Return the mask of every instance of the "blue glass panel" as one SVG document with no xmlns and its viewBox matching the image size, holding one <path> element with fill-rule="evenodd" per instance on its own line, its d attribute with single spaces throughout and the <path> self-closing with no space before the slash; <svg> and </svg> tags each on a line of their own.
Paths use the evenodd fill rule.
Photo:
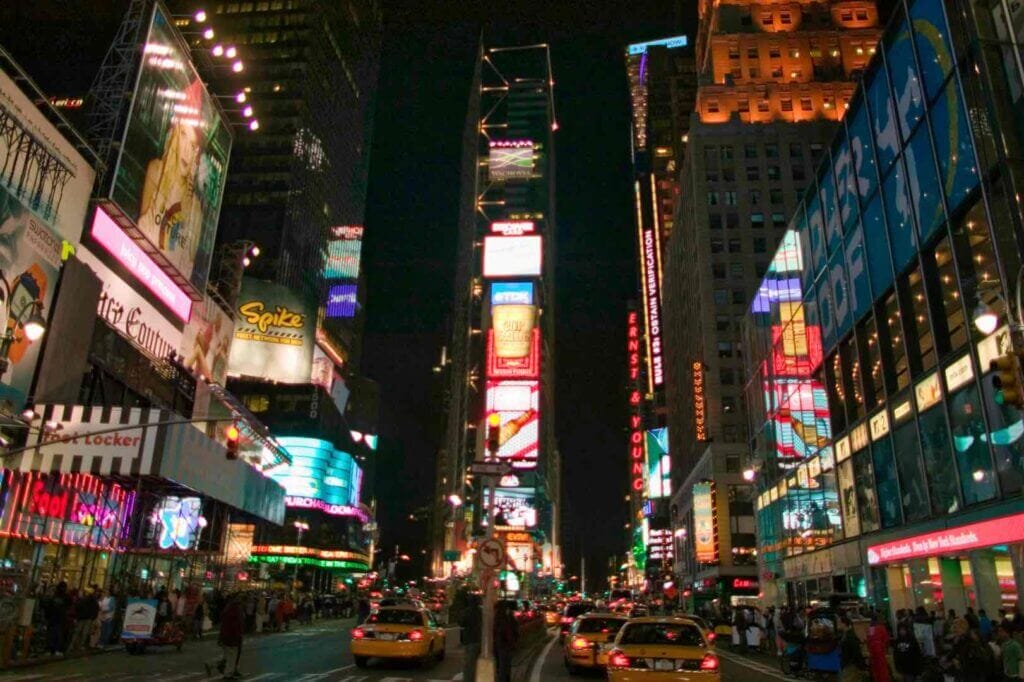
<svg viewBox="0 0 1024 682">
<path fill-rule="evenodd" d="M 808 192 L 809 198 L 806 205 L 807 219 L 807 227 L 811 251 L 811 266 L 817 279 L 818 273 L 825 267 L 826 259 L 823 217 L 818 192 Z"/>
<path fill-rule="evenodd" d="M 853 228 L 846 234 L 846 271 L 850 286 L 850 307 L 852 314 L 852 322 L 856 323 L 869 309 L 872 302 L 864 242 L 863 232 L 859 224 L 855 224 Z"/>
<path fill-rule="evenodd" d="M 873 300 L 879 297 L 892 285 L 893 277 L 881 197 L 881 193 L 876 193 L 865 209 L 863 217 L 863 224 L 868 260 L 868 267 Z"/>
<path fill-rule="evenodd" d="M 872 127 L 875 140 L 876 155 L 880 170 L 883 174 L 889 166 L 894 161 L 900 145 L 894 108 L 888 84 L 885 68 L 876 68 L 865 82 L 865 91 L 867 95 Z"/>
<path fill-rule="evenodd" d="M 836 345 L 837 338 L 835 320 L 832 307 L 830 291 L 831 287 L 827 277 L 818 283 L 816 290 L 820 325 L 821 325 L 823 346 L 826 354 Z"/>
<path fill-rule="evenodd" d="M 942 223 L 944 218 L 935 162 L 930 140 L 926 126 L 920 126 L 906 149 L 906 163 L 910 192 L 916 212 L 918 224 L 919 243 L 923 243 Z"/>
<path fill-rule="evenodd" d="M 803 265 L 801 273 L 801 278 L 804 292 L 808 290 L 810 283 L 814 281 L 815 273 L 814 269 L 812 265 L 813 261 L 811 251 L 810 233 L 808 229 L 806 215 L 802 204 L 797 210 L 797 212 L 791 224 L 795 226 L 797 233 L 799 246 L 801 254 L 801 261 Z"/>
<path fill-rule="evenodd" d="M 850 296 L 845 271 L 845 253 L 841 248 L 831 258 L 829 264 L 829 275 L 828 279 L 836 337 L 841 339 L 851 326 Z"/>
<path fill-rule="evenodd" d="M 838 195 L 838 203 L 841 223 L 844 233 L 855 223 L 858 213 L 856 179 L 853 170 L 853 162 L 842 126 L 837 134 L 837 139 L 833 151 L 833 167 Z"/>
<path fill-rule="evenodd" d="M 923 115 L 924 109 L 924 101 L 920 80 L 918 76 L 908 22 L 904 19 L 899 24 L 897 31 L 886 40 L 886 58 L 903 139 L 908 139 L 913 128 Z"/>
<path fill-rule="evenodd" d="M 929 101 L 933 101 L 940 92 L 944 81 L 953 68 L 952 50 L 949 38 L 949 30 L 941 0 L 917 0 L 911 5 L 910 16 L 914 33 L 914 42 L 917 49 L 924 87 Z"/>
<path fill-rule="evenodd" d="M 819 179 L 819 186 L 826 239 L 827 252 L 830 257 L 842 244 L 841 236 L 840 217 L 837 202 L 837 194 L 833 176 L 831 172 L 831 160 L 826 157 L 823 163 L 824 171 Z"/>
<path fill-rule="evenodd" d="M 862 96 L 858 95 L 854 99 L 846 118 L 848 124 L 849 148 L 853 164 L 853 170 L 856 180 L 856 186 L 861 200 L 865 201 L 878 184 L 876 164 L 868 120 L 868 112 Z"/>
<path fill-rule="evenodd" d="M 891 170 L 883 185 L 886 210 L 886 218 L 894 271 L 899 274 L 916 254 L 915 238 L 910 200 L 907 190 L 906 176 L 901 163 L 897 163 Z"/>
<path fill-rule="evenodd" d="M 969 123 L 962 102 L 958 80 L 955 76 L 949 80 L 942 94 L 932 107 L 932 122 L 936 152 L 939 164 L 940 179 L 945 192 L 949 211 L 953 214 L 970 192 L 979 183 L 979 178 Z"/>
</svg>

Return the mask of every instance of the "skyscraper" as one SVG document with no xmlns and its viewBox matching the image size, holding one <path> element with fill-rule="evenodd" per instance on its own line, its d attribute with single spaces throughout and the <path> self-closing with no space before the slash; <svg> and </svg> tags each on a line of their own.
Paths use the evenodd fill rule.
<svg viewBox="0 0 1024 682">
<path fill-rule="evenodd" d="M 672 232 L 665 249 L 664 315 L 669 441 L 675 472 L 671 510 L 676 538 L 676 571 L 691 604 L 758 593 L 752 486 L 744 476 L 747 460 L 739 318 L 769 266 L 773 252 L 847 105 L 856 77 L 874 52 L 878 36 L 876 8 L 872 2 L 809 3 L 781 6 L 735 0 L 728 2 L 700 2 L 696 56 L 701 83 L 681 169 Z"/>
<path fill-rule="evenodd" d="M 630 545 L 631 583 L 641 583 L 646 571 L 656 576 L 671 568 L 672 551 L 668 504 L 671 493 L 671 470 L 666 425 L 664 351 L 661 292 L 663 247 L 673 230 L 673 209 L 678 188 L 677 177 L 685 152 L 685 143 L 697 90 L 694 52 L 686 35 L 682 35 L 628 45 L 625 57 L 631 108 L 632 189 L 635 205 L 638 263 L 638 310 L 630 310 L 628 318 L 630 469 Z M 642 483 L 635 476 L 642 473 Z"/>
<path fill-rule="evenodd" d="M 447 380 L 445 440 L 438 459 L 433 569 L 436 576 L 472 569 L 471 538 L 485 531 L 486 506 L 495 503 L 496 529 L 503 536 L 520 577 L 534 580 L 557 573 L 560 563 L 559 546 L 560 464 L 554 436 L 554 312 L 555 230 L 553 137 L 557 127 L 552 93 L 553 83 L 548 45 L 481 48 L 476 62 L 463 141 L 463 164 L 452 338 L 443 360 Z M 497 490 L 484 492 L 484 481 L 469 474 L 469 464 L 490 457 L 486 443 L 487 418 L 496 415 L 500 424 L 496 457 L 511 466 L 511 473 L 497 480 Z"/>
</svg>

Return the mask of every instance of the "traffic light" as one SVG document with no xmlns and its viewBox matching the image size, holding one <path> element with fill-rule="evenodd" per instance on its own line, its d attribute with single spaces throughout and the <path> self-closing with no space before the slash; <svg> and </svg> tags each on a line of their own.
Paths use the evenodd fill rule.
<svg viewBox="0 0 1024 682">
<path fill-rule="evenodd" d="M 492 456 L 496 456 L 499 447 L 500 425 L 500 415 L 493 413 L 488 417 L 487 440 L 487 449 Z"/>
<path fill-rule="evenodd" d="M 231 424 L 225 431 L 225 443 L 227 452 L 226 456 L 228 460 L 234 460 L 238 459 L 238 453 L 240 433 L 239 430 L 235 424 Z"/>
<path fill-rule="evenodd" d="M 1013 406 L 1019 409 L 1024 408 L 1024 391 L 1021 384 L 1021 374 L 1020 355 L 1023 351 L 1010 351 L 990 361 L 989 371 L 995 372 L 992 378 L 992 385 L 995 390 L 995 401 L 1001 405 Z"/>
</svg>

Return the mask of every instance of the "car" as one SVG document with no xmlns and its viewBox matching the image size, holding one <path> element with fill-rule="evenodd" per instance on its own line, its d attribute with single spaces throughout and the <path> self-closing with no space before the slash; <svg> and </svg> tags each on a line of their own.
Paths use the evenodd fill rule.
<svg viewBox="0 0 1024 682">
<path fill-rule="evenodd" d="M 709 643 L 709 645 L 714 646 L 717 636 L 713 625 L 702 617 L 685 613 L 676 613 L 675 616 L 685 618 L 691 620 L 701 629 Z"/>
<path fill-rule="evenodd" d="M 599 613 L 591 612 L 578 617 L 572 625 L 563 646 L 563 657 L 566 668 L 570 674 L 575 674 L 584 668 L 604 668 L 607 662 L 610 645 L 619 630 L 628 620 L 623 616 L 612 613 Z"/>
<path fill-rule="evenodd" d="M 720 682 L 720 663 L 699 626 L 692 619 L 670 616 L 649 616 L 629 620 L 620 630 L 608 655 L 608 678 L 610 682 Z"/>
<path fill-rule="evenodd" d="M 560 643 L 563 643 L 568 632 L 575 619 L 579 616 L 594 610 L 595 605 L 591 602 L 578 601 L 567 604 L 564 608 L 559 622 L 560 626 Z"/>
<path fill-rule="evenodd" d="M 545 605 L 540 607 L 541 612 L 543 613 L 546 626 L 551 626 L 558 625 L 561 617 L 561 610 L 555 606 L 551 605 Z"/>
<path fill-rule="evenodd" d="M 370 658 L 416 660 L 422 662 L 433 660 L 441 661 L 445 658 L 446 639 L 445 630 L 437 622 L 431 613 L 425 609 L 403 605 L 382 607 L 362 624 L 351 631 L 350 650 L 357 667 L 366 667 Z"/>
</svg>

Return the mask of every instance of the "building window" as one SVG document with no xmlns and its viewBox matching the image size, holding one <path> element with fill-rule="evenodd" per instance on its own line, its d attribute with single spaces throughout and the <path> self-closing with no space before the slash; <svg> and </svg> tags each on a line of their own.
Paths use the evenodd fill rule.
<svg viewBox="0 0 1024 682">
<path fill-rule="evenodd" d="M 750 215 L 751 227 L 754 228 L 763 228 L 765 223 L 764 213 L 757 212 Z"/>
<path fill-rule="evenodd" d="M 729 263 L 729 273 L 730 277 L 736 279 L 745 277 L 744 267 L 742 263 Z"/>
<path fill-rule="evenodd" d="M 806 173 L 805 169 L 803 165 L 794 165 L 792 168 L 792 179 L 795 181 L 802 181 L 806 180 Z"/>
<path fill-rule="evenodd" d="M 824 362 L 825 376 L 825 385 L 829 400 L 830 413 L 832 418 L 832 426 L 836 433 L 845 430 L 846 422 L 847 391 L 843 382 L 842 361 L 838 350 Z"/>
<path fill-rule="evenodd" d="M 776 46 L 777 47 L 770 47 L 769 52 L 769 57 L 774 59 L 781 58 L 781 52 L 780 48 Z"/>
<path fill-rule="evenodd" d="M 724 263 L 712 263 L 712 275 L 714 279 L 725 279 L 726 275 L 726 268 Z"/>
<path fill-rule="evenodd" d="M 958 466 L 964 504 L 968 506 L 993 499 L 996 495 L 996 473 L 993 467 L 991 452 L 988 443 L 979 438 L 965 438 L 964 435 L 985 434 L 987 430 L 983 409 L 976 386 L 970 381 L 967 386 L 952 394 L 949 399 L 950 417 L 955 452 L 954 457 Z"/>
<path fill-rule="evenodd" d="M 724 242 L 723 238 L 719 237 L 712 237 L 710 240 L 710 250 L 712 254 L 722 253 L 724 250 Z"/>
<path fill-rule="evenodd" d="M 722 191 L 723 201 L 724 204 L 730 206 L 737 206 L 737 191 Z"/>
<path fill-rule="evenodd" d="M 752 26 L 752 17 L 748 14 L 741 16 L 740 21 L 742 26 Z"/>
<path fill-rule="evenodd" d="M 870 449 L 866 448 L 853 456 L 854 479 L 862 532 L 870 532 L 879 529 L 879 512 L 871 459 Z"/>
<path fill-rule="evenodd" d="M 868 12 L 865 10 L 856 10 L 855 15 L 857 20 L 862 21 L 868 21 Z"/>
<path fill-rule="evenodd" d="M 789 57 L 792 59 L 796 59 L 800 57 L 800 50 L 797 48 L 790 48 L 789 53 Z"/>
<path fill-rule="evenodd" d="M 789 154 L 791 159 L 801 159 L 803 155 L 803 149 L 801 143 L 789 143 Z"/>
<path fill-rule="evenodd" d="M 725 216 L 725 226 L 727 230 L 738 229 L 739 225 L 739 215 L 736 213 L 727 213 Z"/>
<path fill-rule="evenodd" d="M 768 143 L 764 145 L 765 153 L 766 158 L 778 158 L 779 151 L 778 149 L 778 145 L 774 143 Z"/>
<path fill-rule="evenodd" d="M 845 10 L 840 13 L 840 20 L 843 22 L 849 22 L 853 20 L 853 15 L 852 11 Z"/>
<path fill-rule="evenodd" d="M 712 169 L 710 168 L 705 170 L 705 181 L 710 183 L 713 182 L 717 182 L 719 179 L 719 173 L 717 169 Z"/>
<path fill-rule="evenodd" d="M 749 112 L 749 100 L 744 98 L 738 100 L 738 112 L 745 113 Z"/>
<path fill-rule="evenodd" d="M 758 59 L 758 51 L 757 47 L 747 47 L 747 57 L 750 59 Z"/>
<path fill-rule="evenodd" d="M 899 426 L 893 431 L 893 445 L 898 456 L 896 458 L 896 466 L 902 493 L 902 509 L 906 522 L 919 521 L 929 516 L 925 477 L 919 447 L 917 424 L 914 419 L 910 419 L 905 423 Z"/>
<path fill-rule="evenodd" d="M 769 165 L 767 168 L 767 176 L 769 180 L 778 180 L 781 176 L 780 167 L 776 165 Z"/>
<path fill-rule="evenodd" d="M 902 524 L 902 507 L 900 501 L 899 488 L 892 444 L 889 437 L 885 436 L 872 444 L 871 449 L 874 474 L 882 528 L 890 528 Z"/>
<path fill-rule="evenodd" d="M 733 355 L 732 346 L 732 342 L 717 342 L 718 356 L 720 358 L 731 358 Z M 724 405 L 724 399 L 723 397 L 723 407 Z"/>
<path fill-rule="evenodd" d="M 738 46 L 728 46 L 728 53 L 729 59 L 733 59 L 738 60 L 740 56 Z"/>
<path fill-rule="evenodd" d="M 735 169 L 730 167 L 723 169 L 722 173 L 723 181 L 728 182 L 735 182 Z"/>
<path fill-rule="evenodd" d="M 714 205 L 718 205 L 719 201 L 718 200 L 718 193 L 713 191 L 708 193 L 708 204 L 713 206 Z"/>
<path fill-rule="evenodd" d="M 786 215 L 782 213 L 772 213 L 772 221 L 773 227 L 779 228 L 784 227 L 787 225 Z"/>
<path fill-rule="evenodd" d="M 729 331 L 731 324 L 732 317 L 728 315 L 716 315 L 716 331 L 721 332 Z"/>
<path fill-rule="evenodd" d="M 757 106 L 758 112 L 763 113 L 767 113 L 769 110 L 769 102 L 766 100 L 759 100 Z"/>
<path fill-rule="evenodd" d="M 907 334 L 907 346 L 912 375 L 916 376 L 931 369 L 937 363 L 934 341 L 929 321 L 930 316 L 920 269 L 917 268 L 901 278 L 897 290 L 902 293 L 901 308 L 904 314 L 904 329 Z"/>
<path fill-rule="evenodd" d="M 933 302 L 933 319 L 935 323 L 938 346 L 938 354 L 942 356 L 967 344 L 969 335 L 959 289 L 949 237 L 945 237 L 935 248 L 933 252 L 924 255 L 923 259 L 927 283 L 928 296 Z"/>
<path fill-rule="evenodd" d="M 709 229 L 713 229 L 717 230 L 722 228 L 722 218 L 721 214 L 709 214 Z"/>
<path fill-rule="evenodd" d="M 717 166 L 718 152 L 718 146 L 708 146 L 704 148 L 705 164 L 709 166 Z"/>
<path fill-rule="evenodd" d="M 761 19 L 762 25 L 767 26 L 771 26 L 773 23 L 773 15 L 770 13 L 762 13 Z"/>
<path fill-rule="evenodd" d="M 940 404 L 918 415 L 918 424 L 920 431 L 921 447 L 931 501 L 932 515 L 941 516 L 957 512 L 961 507 L 960 498 L 958 493 L 957 470 L 950 447 L 949 434 L 945 412 Z"/>
<path fill-rule="evenodd" d="M 739 66 L 731 69 L 729 75 L 733 82 L 739 81 L 742 77 L 742 70 Z"/>
<path fill-rule="evenodd" d="M 748 166 L 746 169 L 746 179 L 749 181 L 756 181 L 760 179 L 760 172 L 759 166 Z"/>
<path fill-rule="evenodd" d="M 750 159 L 755 159 L 758 157 L 758 153 L 756 145 L 750 144 L 746 144 L 744 147 L 744 154 L 745 158 Z"/>
<path fill-rule="evenodd" d="M 783 190 L 779 189 L 770 189 L 769 192 L 769 200 L 771 205 L 780 205 L 784 203 L 783 196 Z"/>
<path fill-rule="evenodd" d="M 783 69 L 780 67 L 773 67 L 771 71 L 771 78 L 776 79 L 781 79 L 783 76 Z"/>
<path fill-rule="evenodd" d="M 762 237 L 754 237 L 752 240 L 752 249 L 753 253 L 765 253 L 767 250 L 767 240 Z"/>
<path fill-rule="evenodd" d="M 715 304 L 722 306 L 727 305 L 729 300 L 729 293 L 727 289 L 715 289 L 713 293 L 713 299 Z"/>
<path fill-rule="evenodd" d="M 763 279 L 767 272 L 768 267 L 768 263 L 762 261 L 755 264 L 755 277 L 758 279 Z"/>
<path fill-rule="evenodd" d="M 793 109 L 793 102 L 791 98 L 781 98 L 781 110 L 785 112 L 791 112 Z"/>
<path fill-rule="evenodd" d="M 719 376 L 720 384 L 724 386 L 730 386 L 735 384 L 735 372 L 732 368 L 726 367 L 719 368 Z"/>
<path fill-rule="evenodd" d="M 740 253 L 742 249 L 741 248 L 741 240 L 738 238 L 728 238 L 728 253 Z"/>
<path fill-rule="evenodd" d="M 755 80 L 760 78 L 760 72 L 758 67 L 750 67 L 748 70 L 748 74 L 749 78 Z"/>
<path fill-rule="evenodd" d="M 723 145 L 720 149 L 720 159 L 723 161 L 731 161 L 734 157 L 734 149 L 732 145 Z"/>
<path fill-rule="evenodd" d="M 858 326 L 857 334 L 863 363 L 865 398 L 866 405 L 869 410 L 881 402 L 885 398 L 881 353 L 873 315 L 869 315 Z"/>
<path fill-rule="evenodd" d="M 800 97 L 800 106 L 802 111 L 811 111 L 813 107 L 811 97 Z"/>
<path fill-rule="evenodd" d="M 709 100 L 706 108 L 707 112 L 712 113 L 717 113 L 719 110 L 718 100 Z"/>
<path fill-rule="evenodd" d="M 893 393 L 908 386 L 910 379 L 900 317 L 899 307 L 895 293 L 890 293 L 886 298 L 879 311 L 886 322 L 878 327 L 879 337 L 883 358 L 883 366 L 885 370 L 886 386 L 889 393 Z"/>
<path fill-rule="evenodd" d="M 792 23 L 791 17 L 790 13 L 786 12 L 780 12 L 780 23 L 783 24 L 788 25 Z"/>
<path fill-rule="evenodd" d="M 749 200 L 751 205 L 759 205 L 761 202 L 761 190 L 749 190 Z"/>
</svg>

